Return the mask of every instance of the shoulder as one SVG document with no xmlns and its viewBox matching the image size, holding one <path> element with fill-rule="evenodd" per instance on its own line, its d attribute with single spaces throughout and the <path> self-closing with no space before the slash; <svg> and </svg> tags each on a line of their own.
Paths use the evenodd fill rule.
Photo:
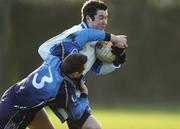
<svg viewBox="0 0 180 129">
<path fill-rule="evenodd" d="M 63 61 L 62 60 L 60 57 L 51 55 L 44 61 L 43 65 L 44 64 L 52 65 L 55 64 L 59 64 Z"/>
</svg>

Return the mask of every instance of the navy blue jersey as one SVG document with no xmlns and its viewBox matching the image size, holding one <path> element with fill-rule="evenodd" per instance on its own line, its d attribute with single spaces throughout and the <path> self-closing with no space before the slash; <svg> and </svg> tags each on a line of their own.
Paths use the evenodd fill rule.
<svg viewBox="0 0 180 129">
<path fill-rule="evenodd" d="M 1 115 L 0 120 L 1 120 L 5 119 L 3 117 L 6 117 L 6 120 L 11 118 L 11 115 L 16 114 L 17 110 L 20 111 L 28 110 L 33 109 L 39 109 L 45 106 L 51 102 L 56 99 L 60 102 L 56 104 L 57 107 L 61 106 L 66 108 L 68 114 L 71 119 L 77 120 L 81 117 L 85 109 L 87 109 L 89 106 L 88 100 L 86 95 L 82 94 L 80 97 L 76 96 L 74 87 L 72 88 L 74 84 L 71 80 L 62 75 L 60 68 L 61 61 L 63 58 L 63 53 L 62 56 L 56 56 L 50 55 L 44 62 L 41 66 L 34 71 L 27 77 L 21 81 L 17 83 L 4 94 L 0 102 L 0 110 L 0 114 L 4 114 L 3 116 Z M 78 51 L 83 48 L 83 46 L 87 41 L 100 40 L 109 40 L 111 36 L 103 31 L 92 29 L 85 29 L 85 30 L 73 33 L 73 34 L 68 36 L 67 38 L 62 41 L 68 43 L 75 46 L 66 46 L 67 55 L 70 53 Z M 66 106 L 62 103 L 65 102 L 56 96 L 61 93 L 58 91 L 61 89 L 61 85 L 67 85 L 67 87 L 72 87 L 67 91 L 68 93 L 66 100 L 67 100 L 65 104 Z M 66 54 L 62 47 L 60 47 L 60 51 L 64 52 L 64 56 L 65 58 Z M 52 48 L 52 52 L 54 52 L 56 48 Z M 3 110 L 7 108 L 5 107 L 8 107 L 6 111 Z"/>
<path fill-rule="evenodd" d="M 21 126 L 28 125 L 27 121 L 28 122 L 32 122 L 31 121 L 36 112 L 46 105 L 54 99 L 55 99 L 58 93 L 63 80 L 63 76 L 60 74 L 60 70 L 59 67 L 61 63 L 61 61 L 58 57 L 52 56 L 50 56 L 40 67 L 31 73 L 28 77 L 24 79 L 20 82 L 15 84 L 6 91 L 3 95 L 0 101 L 0 127 L 3 128 L 6 126 L 12 126 L 7 124 L 16 123 L 18 126 L 20 122 L 21 124 L 22 122 Z M 34 115 L 30 117 L 29 113 Z"/>
<path fill-rule="evenodd" d="M 18 108 L 30 108 L 47 104 L 48 101 L 55 98 L 61 85 L 63 78 L 60 73 L 60 69 L 59 67 L 61 62 L 60 58 L 54 56 L 50 56 L 39 68 L 34 71 L 26 78 L 17 84 L 15 90 L 16 97 L 16 101 L 18 101 L 17 105 L 14 105 Z"/>
<path fill-rule="evenodd" d="M 61 86 L 59 91 L 56 97 L 56 99 L 49 104 L 51 108 L 57 110 L 55 114 L 59 117 L 62 122 L 64 118 L 61 119 L 61 112 L 58 112 L 59 109 L 64 108 L 69 118 L 73 119 L 74 120 L 79 120 L 83 114 L 86 109 L 89 113 L 91 110 L 89 106 L 89 103 L 87 94 L 83 93 L 79 94 L 79 95 L 77 94 L 76 89 L 75 83 L 71 79 L 66 76 L 64 76 L 64 79 Z"/>
<path fill-rule="evenodd" d="M 40 67 L 33 72 L 26 78 L 21 81 L 22 82 L 17 83 L 11 87 L 5 92 L 0 101 L 0 122 L 4 127 L 7 123 L 8 122 L 12 122 L 8 120 L 17 120 L 16 116 L 17 117 L 22 124 L 24 124 L 23 122 L 31 122 L 28 120 L 33 118 L 25 115 L 33 113 L 33 117 L 34 116 L 36 112 L 45 106 L 49 104 L 55 104 L 53 105 L 57 108 L 63 107 L 67 112 L 68 116 L 72 119 L 77 120 L 82 116 L 84 112 L 87 108 L 89 104 L 88 99 L 86 94 L 82 93 L 80 97 L 76 95 L 75 91 L 76 87 L 73 81 L 68 77 L 61 73 L 60 68 L 61 60 L 59 57 L 55 56 L 50 56 Z M 20 113 L 22 117 L 19 118 Z M 28 119 L 23 119 L 23 118 L 27 118 Z"/>
</svg>

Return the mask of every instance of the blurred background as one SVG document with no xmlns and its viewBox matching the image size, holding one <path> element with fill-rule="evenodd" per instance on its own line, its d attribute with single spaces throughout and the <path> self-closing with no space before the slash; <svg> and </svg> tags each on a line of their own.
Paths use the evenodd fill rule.
<svg viewBox="0 0 180 129">
<path fill-rule="evenodd" d="M 103 106 L 110 107 L 137 106 L 141 105 L 155 107 L 155 106 L 172 107 L 176 107 L 180 106 L 180 57 L 180 0 L 109 0 L 105 0 L 109 7 L 109 24 L 106 31 L 115 33 L 116 34 L 127 34 L 129 47 L 127 51 L 127 62 L 121 68 L 110 74 L 103 76 L 97 76 L 91 72 L 87 75 L 88 81 L 89 95 L 91 104 L 99 107 Z M 39 66 L 42 62 L 42 60 L 37 52 L 38 48 L 43 42 L 69 28 L 75 24 L 79 24 L 81 21 L 80 8 L 85 0 L 0 0 L 0 96 L 9 87 L 16 82 L 22 79 Z"/>
</svg>

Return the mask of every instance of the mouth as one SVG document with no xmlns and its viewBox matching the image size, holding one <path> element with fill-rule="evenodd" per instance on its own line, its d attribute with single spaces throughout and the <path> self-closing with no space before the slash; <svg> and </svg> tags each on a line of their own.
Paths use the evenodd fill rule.
<svg viewBox="0 0 180 129">
<path fill-rule="evenodd" d="M 102 26 L 101 28 L 103 31 L 106 27 L 107 26 Z"/>
</svg>

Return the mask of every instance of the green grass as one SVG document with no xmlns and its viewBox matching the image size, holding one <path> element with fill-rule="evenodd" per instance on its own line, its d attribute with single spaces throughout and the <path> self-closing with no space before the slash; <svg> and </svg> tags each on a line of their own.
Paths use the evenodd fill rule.
<svg viewBox="0 0 180 129">
<path fill-rule="evenodd" d="M 96 118 L 101 122 L 103 129 L 180 129 L 180 112 L 178 111 L 174 111 L 156 110 L 144 110 L 118 109 L 95 109 L 97 110 L 93 110 L 93 113 Z M 52 112 L 48 111 L 51 119 L 56 128 L 57 129 L 68 129 L 65 122 L 65 124 L 63 124 L 61 123 Z"/>
</svg>

